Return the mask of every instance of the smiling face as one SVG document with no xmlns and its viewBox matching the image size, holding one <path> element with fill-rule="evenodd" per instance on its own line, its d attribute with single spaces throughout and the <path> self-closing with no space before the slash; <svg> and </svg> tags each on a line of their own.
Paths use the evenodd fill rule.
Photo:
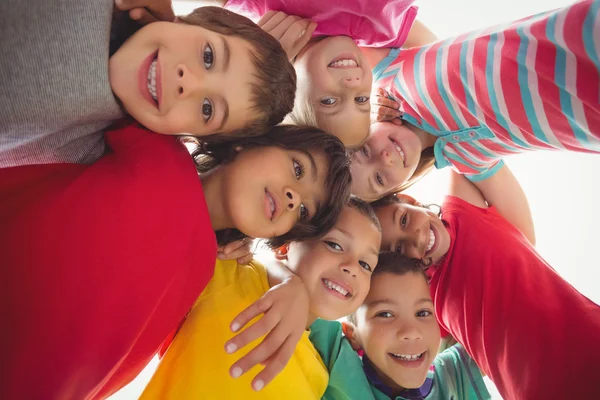
<svg viewBox="0 0 600 400">
<path fill-rule="evenodd" d="M 365 201 L 374 201 L 407 181 L 414 173 L 418 165 L 421 156 L 422 146 L 418 136 L 405 125 L 397 125 L 390 123 L 376 123 L 371 126 L 371 134 L 366 144 L 353 154 L 351 169 L 353 178 L 352 193 Z"/>
<path fill-rule="evenodd" d="M 442 221 L 435 213 L 428 209 L 420 206 L 403 203 L 394 203 L 377 208 L 375 212 L 382 226 L 382 251 L 391 251 L 398 252 L 407 257 L 425 261 L 429 258 L 434 265 L 446 254 L 450 246 L 450 237 Z"/>
<path fill-rule="evenodd" d="M 200 27 L 181 23 L 157 22 L 143 27 L 121 46 L 109 61 L 110 86 L 129 114 L 149 129 L 162 134 L 180 134 L 184 133 L 200 136 L 241 129 L 255 118 L 251 109 L 251 84 L 255 79 L 253 75 L 254 68 L 251 58 L 251 46 L 240 38 L 222 35 Z"/>
<path fill-rule="evenodd" d="M 386 272 L 372 278 L 371 289 L 364 303 L 356 313 L 356 326 L 354 330 L 354 336 L 374 366 L 380 379 L 389 387 L 398 391 L 409 388 L 417 388 L 423 385 L 429 368 L 435 358 L 440 341 L 440 330 L 435 318 L 433 304 L 425 277 L 422 272 L 408 272 L 402 275 Z"/>
<path fill-rule="evenodd" d="M 308 46 L 306 50 L 298 55 L 294 64 L 298 77 L 297 102 L 302 102 L 314 107 L 319 127 L 328 131 L 339 138 L 347 146 L 357 146 L 365 140 L 369 132 L 370 120 L 370 105 L 369 100 L 372 83 L 372 74 L 370 66 L 352 39 L 342 36 L 335 36 L 326 38 Z"/>
<path fill-rule="evenodd" d="M 328 167 L 328 162 L 325 155 L 320 151 L 306 152 L 287 150 L 274 146 L 241 150 L 232 163 L 222 165 L 222 179 L 221 194 L 225 212 L 234 227 L 250 237 L 269 238 L 287 233 L 300 220 L 309 221 L 327 200 L 327 191 L 325 183 Z"/>
<path fill-rule="evenodd" d="M 355 209 L 347 206 L 342 212 L 333 229 L 320 239 L 301 242 L 294 242 L 290 244 L 287 257 L 288 261 L 288 268 L 301 278 L 308 290 L 310 301 L 309 311 L 311 316 L 330 320 L 334 320 L 354 312 L 363 301 L 369 290 L 371 274 L 377 263 L 381 234 L 377 228 L 370 219 Z"/>
</svg>

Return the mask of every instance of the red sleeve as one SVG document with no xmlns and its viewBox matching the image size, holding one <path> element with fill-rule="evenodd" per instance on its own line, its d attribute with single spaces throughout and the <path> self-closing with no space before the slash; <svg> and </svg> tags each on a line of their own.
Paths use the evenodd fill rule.
<svg viewBox="0 0 600 400">
<path fill-rule="evenodd" d="M 0 170 L 0 261 L 4 300 L 1 307 L 5 325 L 11 327 L 2 331 L 2 343 L 11 343 L 2 358 L 3 383 L 0 388 L 1 398 L 83 398 L 109 395 L 135 377 L 157 351 L 161 343 L 185 315 L 212 275 L 216 253 L 216 245 L 201 185 L 191 157 L 176 138 L 150 133 L 136 125 L 106 133 L 111 151 L 93 165 L 40 165 Z"/>
</svg>

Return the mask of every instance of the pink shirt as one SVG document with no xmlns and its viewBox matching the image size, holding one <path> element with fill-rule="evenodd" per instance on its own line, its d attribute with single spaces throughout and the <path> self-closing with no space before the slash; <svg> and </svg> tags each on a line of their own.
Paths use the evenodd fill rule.
<svg viewBox="0 0 600 400">
<path fill-rule="evenodd" d="M 405 41 L 417 13 L 417 7 L 412 5 L 415 0 L 271 0 L 229 0 L 226 4 L 226 8 L 243 15 L 256 22 L 269 10 L 283 11 L 288 14 L 309 18 L 319 24 L 312 36 L 348 36 L 354 39 L 359 46 L 374 47 L 401 47 Z"/>
</svg>

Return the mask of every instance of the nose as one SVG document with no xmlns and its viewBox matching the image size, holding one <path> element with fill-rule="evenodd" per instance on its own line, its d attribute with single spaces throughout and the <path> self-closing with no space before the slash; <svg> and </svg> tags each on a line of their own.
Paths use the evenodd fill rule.
<svg viewBox="0 0 600 400">
<path fill-rule="evenodd" d="M 300 206 L 301 202 L 301 198 L 298 192 L 297 192 L 290 188 L 284 188 L 284 198 L 285 206 L 288 211 L 294 211 Z"/>
<path fill-rule="evenodd" d="M 397 333 L 397 337 L 401 340 L 417 340 L 422 339 L 422 335 L 417 325 L 414 321 L 403 321 L 401 325 L 398 328 Z"/>
<path fill-rule="evenodd" d="M 344 77 L 342 80 L 342 84 L 346 87 L 350 89 L 354 89 L 359 87 L 361 84 L 361 78 L 357 76 L 356 77 L 352 76 L 353 77 Z"/>
<path fill-rule="evenodd" d="M 340 269 L 346 274 L 350 275 L 352 278 L 356 278 L 358 273 L 358 260 L 353 259 L 350 257 L 342 262 L 340 265 Z"/>
<path fill-rule="evenodd" d="M 409 225 L 408 230 L 409 238 L 406 242 L 406 252 L 405 256 L 412 258 L 421 259 L 424 255 L 426 250 L 425 245 L 426 245 L 425 230 L 420 226 L 416 227 L 417 224 L 413 223 Z"/>
<path fill-rule="evenodd" d="M 380 158 L 383 165 L 388 166 L 392 166 L 393 164 L 393 160 L 391 156 L 388 151 L 389 150 L 383 149 L 380 154 Z"/>
<path fill-rule="evenodd" d="M 176 76 L 176 88 L 177 92 L 176 94 L 178 98 L 185 98 L 191 95 L 197 91 L 201 86 L 203 80 L 199 72 L 193 72 L 183 64 L 181 64 L 176 67 L 177 78 Z"/>
</svg>

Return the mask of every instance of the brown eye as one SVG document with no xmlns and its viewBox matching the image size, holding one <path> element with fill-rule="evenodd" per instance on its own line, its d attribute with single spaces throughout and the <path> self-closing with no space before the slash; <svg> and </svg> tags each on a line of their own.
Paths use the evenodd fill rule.
<svg viewBox="0 0 600 400">
<path fill-rule="evenodd" d="M 206 123 L 207 122 L 211 119 L 211 118 L 213 114 L 213 108 L 212 104 L 209 99 L 204 99 L 202 107 L 202 117 Z"/>
<path fill-rule="evenodd" d="M 212 48 L 208 45 L 204 48 L 203 55 L 203 61 L 204 65 L 207 70 L 212 68 L 214 60 Z"/>
</svg>

